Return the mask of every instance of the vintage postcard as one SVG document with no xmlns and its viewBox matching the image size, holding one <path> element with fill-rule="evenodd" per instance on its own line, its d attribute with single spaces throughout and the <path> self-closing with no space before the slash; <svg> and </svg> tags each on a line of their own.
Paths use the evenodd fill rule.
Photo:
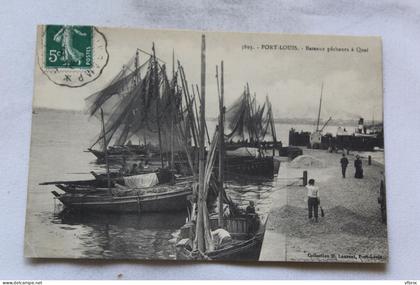
<svg viewBox="0 0 420 285">
<path fill-rule="evenodd" d="M 359 37 L 155 30 L 59 25 L 38 26 L 25 240 L 25 257 L 40 258 L 138 259 L 385 263 L 388 259 L 384 162 L 384 142 L 381 38 L 375 37 Z"/>
</svg>

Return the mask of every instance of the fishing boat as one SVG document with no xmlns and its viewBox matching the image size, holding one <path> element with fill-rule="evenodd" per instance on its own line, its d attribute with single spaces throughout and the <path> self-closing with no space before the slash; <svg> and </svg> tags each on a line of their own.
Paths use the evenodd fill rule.
<svg viewBox="0 0 420 285">
<path fill-rule="evenodd" d="M 88 186 L 84 188 L 79 186 L 78 190 L 71 192 L 66 192 L 62 194 L 52 191 L 55 197 L 67 207 L 74 211 L 110 212 L 127 213 L 161 212 L 186 210 L 189 203 L 188 196 L 192 194 L 192 187 L 190 182 L 185 182 L 174 185 L 160 185 L 135 189 L 105 188 L 92 187 Z"/>
<path fill-rule="evenodd" d="M 226 244 L 222 247 L 206 252 L 202 256 L 195 250 L 194 250 L 190 239 L 186 239 L 179 241 L 176 248 L 177 258 L 179 260 L 193 260 L 197 259 L 218 260 L 228 260 L 257 261 L 260 255 L 262 244 L 264 239 L 265 229 L 267 219 L 257 222 L 248 215 L 242 215 L 244 216 L 224 218 L 225 223 L 222 227 L 227 230 L 232 238 L 231 242 Z M 218 229 L 218 220 L 215 218 L 210 219 L 211 229 L 213 231 Z M 180 232 L 193 232 L 194 228 L 190 229 L 187 224 Z M 249 230 L 254 227 L 254 230 Z"/>
<path fill-rule="evenodd" d="M 161 170 L 150 172 L 142 171 L 136 174 L 123 174 L 118 172 L 114 172 L 97 174 L 96 172 L 92 171 L 91 172 L 95 179 L 83 180 L 57 181 L 52 181 L 39 183 L 39 185 L 54 185 L 61 190 L 67 193 L 82 193 L 99 192 L 103 192 L 103 190 L 97 190 L 99 189 L 103 189 L 109 186 L 114 188 L 117 185 L 126 186 L 125 180 L 143 176 L 143 180 L 148 178 L 151 180 L 156 181 L 157 184 L 166 184 L 175 181 L 175 176 L 167 169 L 159 169 Z M 188 177 L 183 177 L 177 180 L 184 180 L 188 179 Z M 157 177 L 153 177 L 154 174 Z"/>
<path fill-rule="evenodd" d="M 246 211 L 239 214 L 234 204 L 227 196 L 224 190 L 225 143 L 224 130 L 224 107 L 223 103 L 224 93 L 223 60 L 221 66 L 221 81 L 219 95 L 219 124 L 212 141 L 207 156 L 204 155 L 204 127 L 199 130 L 199 146 L 200 150 L 198 191 L 195 204 L 194 204 L 188 221 L 181 229 L 176 246 L 176 256 L 178 260 L 258 260 L 265 231 L 265 221 L 261 221 L 255 211 Z M 218 184 L 217 215 L 209 215 L 207 204 L 207 198 L 209 179 L 214 169 L 216 147 L 219 153 L 218 166 Z M 204 126 L 205 110 L 205 37 L 203 34 L 202 39 L 201 74 L 200 126 Z M 225 201 L 231 210 L 228 216 L 225 215 Z"/>
<path fill-rule="evenodd" d="M 136 145 L 136 147 L 129 147 L 125 145 L 121 146 L 110 146 L 107 151 L 108 153 L 108 158 L 111 160 L 118 160 L 123 158 L 139 159 L 143 159 L 147 158 L 148 153 L 149 153 L 146 147 L 144 147 Z M 90 152 L 97 158 L 98 162 L 102 162 L 105 161 L 105 151 L 103 151 L 91 148 L 88 148 L 88 152 Z"/>
<path fill-rule="evenodd" d="M 72 211 L 79 211 L 95 213 L 100 212 L 134 213 L 149 212 L 162 212 L 184 210 L 190 205 L 189 198 L 193 193 L 194 177 L 181 177 L 168 180 L 166 175 L 160 180 L 156 173 L 146 174 L 121 177 L 113 180 L 107 180 L 107 185 L 103 185 L 105 181 L 96 179 L 92 180 L 72 181 L 59 181 L 42 183 L 45 185 L 54 185 L 65 193 L 60 193 L 52 190 L 52 194 L 68 209 Z M 209 197 L 214 197 L 215 190 L 211 188 Z M 160 181 L 164 178 L 164 182 Z"/>
<path fill-rule="evenodd" d="M 226 163 L 225 171 L 230 174 L 234 174 L 254 176 L 272 177 L 278 173 L 279 163 L 274 158 L 276 152 L 280 153 L 283 144 L 277 139 L 271 103 L 267 95 L 266 102 L 262 105 L 257 104 L 256 95 L 251 96 L 248 82 L 241 96 L 226 110 L 226 121 L 228 124 L 229 133 L 224 135 L 226 148 Z M 266 140 L 269 135 L 271 135 L 271 141 Z"/>
<path fill-rule="evenodd" d="M 124 69 L 107 87 L 92 95 L 88 98 L 91 102 L 89 111 L 92 116 L 98 113 L 102 124 L 102 131 L 94 145 L 101 144 L 103 150 L 106 169 L 106 174 L 100 174 L 92 173 L 96 179 L 84 181 L 63 181 L 49 182 L 44 184 L 53 184 L 65 193 L 52 192 L 55 197 L 64 204 L 67 208 L 78 211 L 131 213 L 132 212 L 160 212 L 180 210 L 186 210 L 189 202 L 187 198 L 192 194 L 192 180 L 188 177 L 180 177 L 174 180 L 174 149 L 175 127 L 182 129 L 181 112 L 177 107 L 177 101 L 181 95 L 176 89 L 176 78 L 174 70 L 172 83 L 167 79 L 165 66 L 159 64 L 153 45 L 149 60 L 140 67 L 138 63 L 138 50 L 134 59 L 134 67 Z M 110 172 L 110 156 L 108 150 L 114 155 L 118 148 L 109 146 L 110 139 L 116 139 L 116 145 L 123 145 L 129 139 L 139 134 L 150 135 L 149 139 L 157 136 L 159 148 L 160 168 L 158 172 L 142 167 L 141 171 L 146 173 L 133 175 L 117 174 Z M 164 164 L 163 129 L 168 131 L 169 168 Z M 124 151 L 138 149 L 130 144 L 120 149 Z M 188 151 L 188 146 L 180 143 L 185 137 L 179 138 L 178 144 Z M 142 69 L 146 69 L 144 77 L 139 77 Z M 150 153 L 148 153 L 146 163 L 150 158 Z M 193 166 L 190 162 L 190 167 L 193 172 Z M 124 166 L 127 164 L 124 156 Z"/>
<path fill-rule="evenodd" d="M 233 176 L 237 175 L 242 176 L 274 177 L 277 173 L 279 168 L 279 162 L 275 160 L 272 156 L 266 157 L 239 156 L 226 156 L 226 174 Z"/>
<path fill-rule="evenodd" d="M 89 96 L 86 100 L 89 115 L 104 120 L 105 130 L 97 136 L 87 151 L 93 154 L 97 159 L 97 163 L 104 164 L 106 159 L 111 163 L 120 163 L 124 160 L 148 160 L 151 164 L 155 162 L 160 164 L 160 168 L 164 168 L 168 164 L 172 167 L 179 151 L 184 151 L 183 147 L 175 138 L 175 128 L 179 122 L 182 100 L 182 89 L 179 85 L 178 72 L 173 69 L 175 64 L 173 60 L 172 80 L 168 77 L 165 62 L 156 56 L 155 47 L 153 43 L 151 54 L 140 49 L 136 50 L 135 56 L 128 61 L 117 75 L 103 88 Z M 140 65 L 140 53 L 144 53 L 149 57 L 144 63 Z"/>
</svg>

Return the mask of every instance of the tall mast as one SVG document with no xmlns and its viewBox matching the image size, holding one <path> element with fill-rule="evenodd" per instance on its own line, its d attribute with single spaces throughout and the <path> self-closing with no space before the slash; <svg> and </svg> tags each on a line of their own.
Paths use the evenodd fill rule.
<svg viewBox="0 0 420 285">
<path fill-rule="evenodd" d="M 200 116 L 199 146 L 199 184 L 198 205 L 197 232 L 198 250 L 204 253 L 205 249 L 204 228 L 204 210 L 203 208 L 205 204 L 204 201 L 204 195 L 205 163 L 205 151 L 204 147 L 205 137 L 205 131 L 204 127 L 205 123 L 205 96 L 206 74 L 205 40 L 205 36 L 203 33 L 202 37 L 201 52 L 201 93 Z"/>
<path fill-rule="evenodd" d="M 225 113 L 224 106 L 224 64 L 222 60 L 221 65 L 221 86 L 220 90 L 219 109 L 220 114 L 219 115 L 219 174 L 219 184 L 220 186 L 218 200 L 218 207 L 219 211 L 218 216 L 218 220 L 219 228 L 223 228 L 223 203 L 224 181 L 224 141 L 224 111 Z"/>
<path fill-rule="evenodd" d="M 207 124 L 205 124 L 205 130 L 207 138 L 208 144 L 209 145 L 211 144 L 210 137 L 208 131 Z M 197 99 L 198 97 L 200 101 L 201 100 L 200 97 L 200 93 L 198 85 L 196 85 L 197 93 Z M 196 100 L 194 100 L 194 104 L 196 108 Z M 192 86 L 192 91 L 193 89 L 194 90 L 194 86 Z M 193 92 L 193 95 L 195 99 L 194 91 Z"/>
<path fill-rule="evenodd" d="M 174 81 L 175 73 L 175 59 L 174 50 L 173 48 L 172 57 L 172 78 Z"/>
<path fill-rule="evenodd" d="M 136 86 L 139 81 L 140 77 L 139 70 L 139 50 L 136 50 L 135 63 L 135 84 Z"/>
<path fill-rule="evenodd" d="M 147 140 L 146 135 L 144 132 L 143 137 L 144 145 L 147 150 Z M 139 66 L 139 51 L 142 51 L 138 49 L 137 48 L 136 55 L 137 63 Z M 137 72 L 138 78 L 141 78 L 140 69 L 138 69 Z"/>
<path fill-rule="evenodd" d="M 322 101 L 323 87 L 324 83 L 322 82 L 321 88 L 321 92 L 319 106 L 317 121 L 316 132 L 320 131 L 319 130 L 320 117 L 321 109 Z"/>
<path fill-rule="evenodd" d="M 104 148 L 105 158 L 107 174 L 107 183 L 108 191 L 111 195 L 111 187 L 110 174 L 108 158 L 107 144 L 105 127 L 103 111 L 102 107 L 101 109 L 100 107 L 102 126 L 103 134 L 103 138 Z"/>
<path fill-rule="evenodd" d="M 273 145 L 273 158 L 275 155 L 275 150 L 277 146 L 277 140 L 275 127 L 273 114 L 272 111 L 272 106 L 270 101 L 268 95 L 267 95 L 266 99 L 268 107 L 269 122 L 271 129 L 271 131 L 273 139 L 274 144 Z"/>
<path fill-rule="evenodd" d="M 152 46 L 153 56 L 153 85 L 153 89 L 155 93 L 154 94 L 156 97 L 157 102 L 156 107 L 157 124 L 158 130 L 159 147 L 160 153 L 161 167 L 163 168 L 164 166 L 162 148 L 161 130 L 160 121 L 160 107 L 159 109 L 160 101 L 159 91 L 158 74 L 158 66 L 155 53 L 155 49 L 154 42 Z"/>
<path fill-rule="evenodd" d="M 247 106 L 246 111 L 248 112 L 248 116 L 252 117 L 251 112 L 251 102 L 249 84 L 247 81 L 246 86 L 246 102 Z M 248 133 L 249 139 L 251 142 L 251 136 L 253 139 L 253 134 L 252 125 L 249 129 L 248 127 Z"/>
<path fill-rule="evenodd" d="M 174 122 L 175 116 L 174 112 L 175 108 L 174 107 L 174 103 L 172 100 L 174 100 L 176 95 L 176 90 L 175 73 L 174 68 L 175 70 L 174 51 L 173 49 L 172 58 L 172 81 L 173 85 L 172 88 L 172 94 L 171 114 L 172 118 L 171 123 L 170 142 L 171 160 L 170 166 L 172 172 L 174 169 Z"/>
<path fill-rule="evenodd" d="M 190 121 L 190 128 L 194 142 L 194 146 L 198 146 L 198 140 L 197 135 L 198 137 L 198 131 L 196 121 L 196 119 L 194 115 L 193 108 L 191 100 L 192 100 L 189 93 L 188 87 L 183 69 L 182 65 L 181 67 L 179 60 L 178 63 L 178 69 L 183 90 L 184 96 L 186 103 L 187 114 Z"/>
<path fill-rule="evenodd" d="M 134 80 L 134 86 L 138 86 L 136 85 L 140 82 L 139 67 L 139 51 L 137 48 L 135 56 L 135 63 Z M 139 134 L 138 138 L 139 142 L 139 147 L 141 144 L 141 139 Z M 126 128 L 127 130 L 127 135 L 128 133 L 128 124 Z M 125 142 L 126 138 L 125 140 L 124 138 L 124 144 Z"/>
</svg>

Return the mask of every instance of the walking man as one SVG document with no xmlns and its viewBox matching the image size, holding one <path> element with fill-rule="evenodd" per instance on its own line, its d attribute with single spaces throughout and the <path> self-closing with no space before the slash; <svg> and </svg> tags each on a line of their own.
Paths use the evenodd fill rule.
<svg viewBox="0 0 420 285">
<path fill-rule="evenodd" d="M 318 214 L 319 194 L 319 188 L 315 185 L 315 181 L 314 179 L 310 179 L 307 186 L 306 187 L 308 191 L 307 195 L 308 197 L 308 217 L 311 221 L 314 213 L 315 221 L 316 222 L 318 222 Z"/>
<path fill-rule="evenodd" d="M 344 152 L 342 155 L 342 157 L 340 161 L 342 172 L 342 178 L 345 178 L 346 174 L 346 170 L 349 163 L 349 162 Z"/>
</svg>

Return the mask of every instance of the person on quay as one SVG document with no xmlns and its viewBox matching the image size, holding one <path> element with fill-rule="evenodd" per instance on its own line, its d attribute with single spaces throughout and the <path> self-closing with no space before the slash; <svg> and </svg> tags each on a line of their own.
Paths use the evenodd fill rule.
<svg viewBox="0 0 420 285">
<path fill-rule="evenodd" d="M 133 164 L 130 174 L 133 175 L 139 174 L 138 173 L 138 171 L 137 164 Z"/>
<path fill-rule="evenodd" d="M 256 214 L 255 207 L 255 205 L 253 201 L 249 201 L 249 205 L 246 208 L 246 214 Z"/>
<path fill-rule="evenodd" d="M 308 206 L 308 217 L 311 221 L 314 215 L 315 221 L 316 222 L 318 222 L 318 206 L 320 201 L 319 194 L 319 189 L 315 184 L 315 180 L 313 179 L 309 179 L 308 184 L 306 187 L 307 188 Z"/>
<path fill-rule="evenodd" d="M 363 177 L 363 173 L 362 160 L 361 160 L 359 155 L 356 155 L 356 160 L 354 161 L 355 173 L 355 178 L 362 179 Z"/>
<path fill-rule="evenodd" d="M 119 171 L 120 175 L 126 175 L 130 174 L 130 170 L 127 164 L 126 158 L 123 155 L 123 159 L 122 166 Z"/>
<path fill-rule="evenodd" d="M 258 227 L 258 219 L 259 219 L 256 213 L 254 201 L 249 201 L 249 205 L 247 206 L 245 211 L 247 216 L 248 223 L 247 232 L 250 234 L 254 233 L 257 231 Z"/>
<path fill-rule="evenodd" d="M 346 174 L 346 170 L 349 163 L 349 162 L 344 152 L 342 155 L 342 159 L 341 157 L 340 161 L 342 173 L 342 178 L 345 178 Z"/>
</svg>

